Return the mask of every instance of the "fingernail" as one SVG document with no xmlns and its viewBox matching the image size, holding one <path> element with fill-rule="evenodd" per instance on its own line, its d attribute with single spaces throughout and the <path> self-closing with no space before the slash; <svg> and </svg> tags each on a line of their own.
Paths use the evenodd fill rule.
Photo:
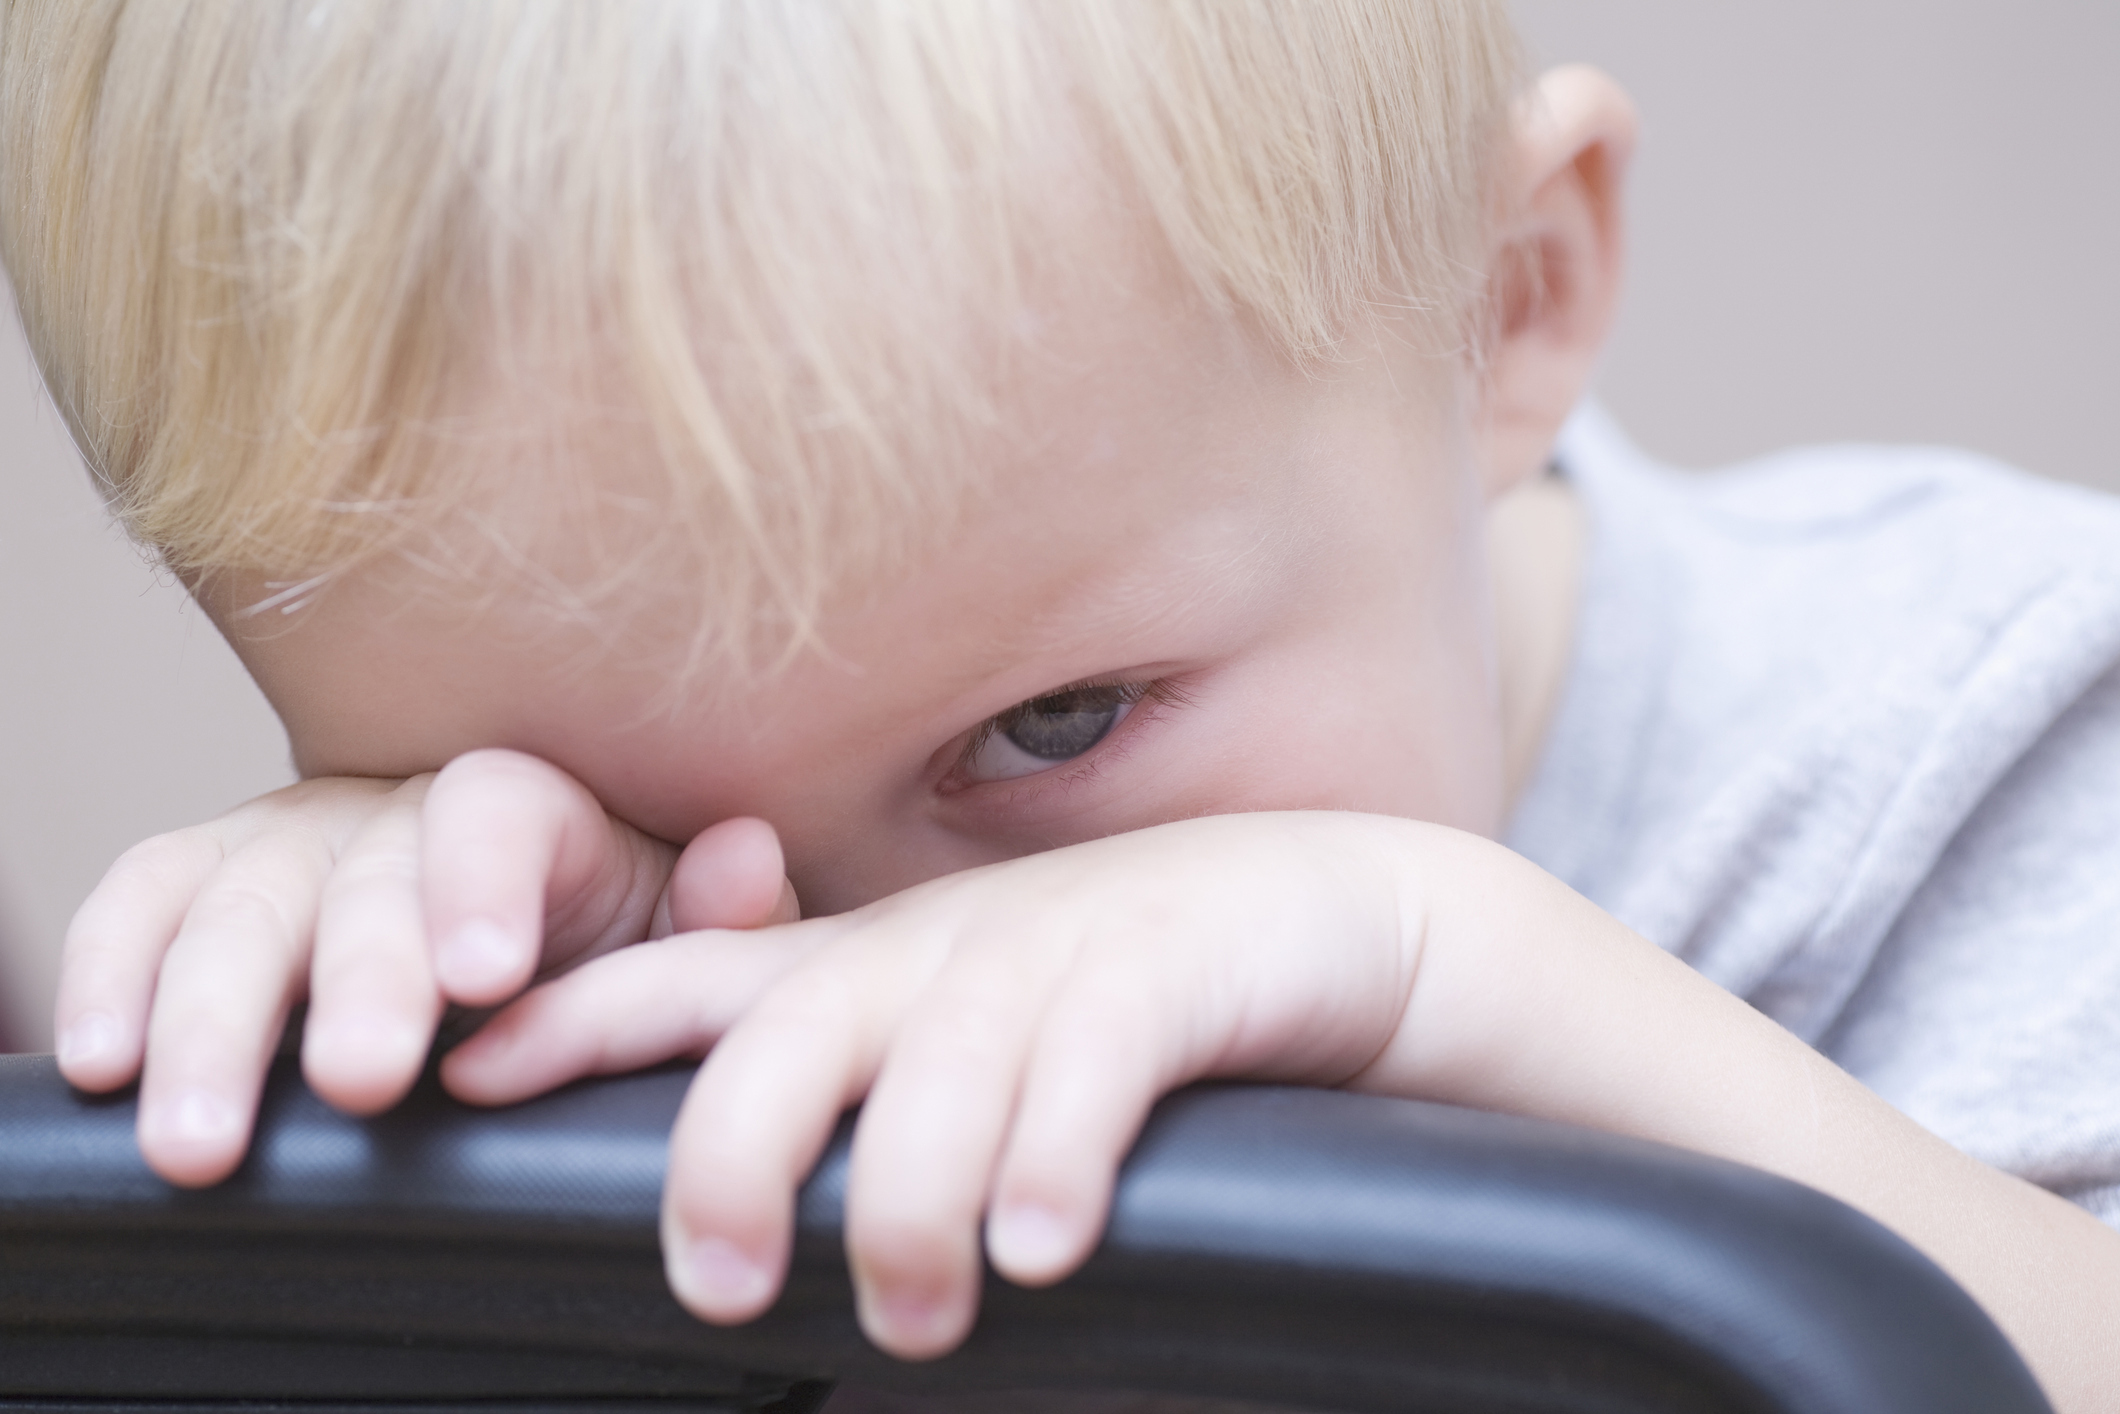
<svg viewBox="0 0 2120 1414">
<path fill-rule="evenodd" d="M 67 1026 L 58 1039 L 58 1061 L 63 1068 L 106 1058 L 116 1051 L 120 1037 L 120 1028 L 115 1017 L 105 1012 L 91 1011 L 78 1016 Z"/>
<path fill-rule="evenodd" d="M 206 1090 L 190 1090 L 181 1092 L 157 1107 L 155 1128 L 167 1139 L 186 1143 L 201 1144 L 223 1141 L 239 1132 L 242 1122 L 238 1110 L 219 1095 Z"/>
<path fill-rule="evenodd" d="M 940 1354 L 957 1344 L 962 1323 L 958 1302 L 943 1293 L 894 1288 L 886 1292 L 857 1279 L 857 1306 L 863 1326 L 878 1344 L 903 1357 L 920 1358 Z"/>
<path fill-rule="evenodd" d="M 478 992 L 508 980 L 516 964 L 519 950 L 508 933 L 491 919 L 473 919 L 462 924 L 442 942 L 436 961 L 437 972 L 445 988 L 453 992 Z"/>
<path fill-rule="evenodd" d="M 682 1248 L 682 1260 L 671 1276 L 685 1305 L 713 1314 L 742 1319 L 763 1306 L 771 1296 L 771 1277 L 766 1268 L 733 1243 L 715 1236 L 690 1241 Z"/>
<path fill-rule="evenodd" d="M 996 1266 L 1011 1276 L 1041 1277 L 1055 1274 L 1076 1255 L 1077 1244 L 1075 1230 L 1056 1212 L 1040 1204 L 1012 1204 L 995 1209 L 988 1220 L 987 1241 L 989 1254 Z"/>
</svg>

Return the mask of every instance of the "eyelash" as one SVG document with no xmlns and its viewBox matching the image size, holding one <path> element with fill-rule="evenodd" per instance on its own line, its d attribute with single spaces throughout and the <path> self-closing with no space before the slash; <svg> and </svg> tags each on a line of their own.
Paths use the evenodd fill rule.
<svg viewBox="0 0 2120 1414">
<path fill-rule="evenodd" d="M 948 778 L 960 780 L 959 789 L 967 789 L 973 784 L 1004 784 L 1000 782 L 961 782 L 962 775 L 993 736 L 1007 725 L 1012 715 L 1043 701 L 1077 692 L 1116 690 L 1118 703 L 1131 707 L 1147 704 L 1170 707 L 1191 706 L 1191 696 L 1170 679 L 1115 682 L 1109 679 L 1091 678 L 1061 686 L 1019 703 L 979 724 L 958 754 Z M 1109 736 L 1081 756 L 1057 763 L 1047 770 L 1013 779 L 1012 784 L 1022 785 L 1038 781 L 1052 781 L 1069 773 L 1070 769 L 1103 755 Z"/>
</svg>

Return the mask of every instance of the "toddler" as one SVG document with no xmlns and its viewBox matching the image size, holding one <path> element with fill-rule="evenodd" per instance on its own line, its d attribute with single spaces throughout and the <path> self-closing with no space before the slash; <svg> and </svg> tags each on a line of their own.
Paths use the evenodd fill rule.
<svg viewBox="0 0 2120 1414">
<path fill-rule="evenodd" d="M 70 932 L 56 1024 L 64 1073 L 90 1091 L 140 1081 L 140 1146 L 172 1182 L 212 1184 L 241 1161 L 262 1072 L 297 1001 L 309 1082 L 350 1112 L 387 1108 L 416 1077 L 446 1005 L 500 1008 L 442 1067 L 453 1093 L 486 1105 L 677 1056 L 706 1056 L 673 1135 L 662 1236 L 672 1289 L 705 1320 L 744 1321 L 773 1301 L 786 1260 L 793 1193 L 844 1106 L 864 1101 L 848 1200 L 848 1251 L 867 1332 L 910 1359 L 950 1350 L 971 1326 L 982 1261 L 1032 1286 L 1062 1279 L 1096 1244 L 1117 1163 L 1157 1094 L 1202 1076 L 1248 1076 L 1418 1096 L 1586 1124 L 1756 1164 L 1832 1193 L 1898 1230 L 1976 1294 L 2069 1412 L 2120 1398 L 2120 872 L 2110 869 L 2120 736 L 2120 508 L 1940 454 L 1818 451 L 1695 482 L 1653 468 L 1580 400 L 1618 293 L 1629 105 L 1586 69 L 1521 83 L 1504 11 L 1486 0 L 502 3 L 498 0 L 17 0 L 0 13 L 0 246 L 52 393 L 113 504 L 225 631 L 287 725 L 303 783 L 127 853 Z"/>
</svg>

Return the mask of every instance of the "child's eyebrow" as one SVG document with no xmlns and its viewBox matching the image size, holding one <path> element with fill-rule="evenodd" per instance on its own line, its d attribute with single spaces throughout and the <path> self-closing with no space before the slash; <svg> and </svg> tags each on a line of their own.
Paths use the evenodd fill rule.
<svg viewBox="0 0 2120 1414">
<path fill-rule="evenodd" d="M 1098 584 L 1082 604 L 1068 606 L 1067 624 L 1079 634 L 1131 637 L 1153 627 L 1205 618 L 1237 601 L 1253 601 L 1313 561 L 1319 547 L 1319 529 L 1307 517 L 1281 515 L 1277 513 L 1240 526 L 1226 518 L 1220 524 L 1243 533 L 1215 535 L 1178 553 L 1175 576 L 1145 563 L 1130 565 L 1124 574 Z"/>
<path fill-rule="evenodd" d="M 1071 586 L 1062 601 L 1024 620 L 996 622 L 939 687 L 952 699 L 976 693 L 989 683 L 1018 676 L 1027 661 L 1078 664 L 1072 674 L 1084 684 L 1107 684 L 1134 663 L 1164 657 L 1155 649 L 1235 607 L 1252 606 L 1283 578 L 1299 547 L 1276 533 L 1201 547 L 1200 552 L 1173 557 L 1176 563 L 1139 560 L 1123 563 L 1114 574 L 1093 574 Z M 1060 689 L 1062 676 L 1054 676 L 1004 705 Z M 1096 663 L 1084 677 L 1079 664 Z"/>
</svg>

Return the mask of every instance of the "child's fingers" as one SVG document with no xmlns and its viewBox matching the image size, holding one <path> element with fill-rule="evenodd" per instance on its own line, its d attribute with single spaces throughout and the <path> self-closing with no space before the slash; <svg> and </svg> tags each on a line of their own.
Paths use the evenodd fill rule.
<svg viewBox="0 0 2120 1414">
<path fill-rule="evenodd" d="M 147 1021 L 158 965 L 205 880 L 224 862 L 223 846 L 212 830 L 199 828 L 156 837 L 134 847 L 116 861 L 76 913 L 67 933 L 55 1010 L 58 1063 L 70 1084 L 99 1093 L 129 1083 L 139 1073 L 146 1042 Z"/>
<path fill-rule="evenodd" d="M 854 1145 L 846 1213 L 847 1244 L 862 1326 L 876 1345 L 903 1358 L 932 1358 L 953 1349 L 969 1331 L 976 1315 L 981 1276 L 980 1231 L 998 1157 L 1009 1129 L 1027 1051 L 1050 992 L 1076 950 L 1063 939 L 1052 943 L 1018 934 L 1004 941 L 961 949 L 911 1007 L 890 1046 L 864 1106 Z"/>
<path fill-rule="evenodd" d="M 995 1170 L 985 1228 L 987 1254 L 999 1272 L 1021 1285 L 1042 1286 L 1058 1281 L 1084 1262 L 1104 1232 L 1115 1176 L 1158 1094 L 1193 1077 L 1171 1040 L 1190 1029 L 1173 1021 L 1183 1012 L 1160 1006 L 1155 979 L 1140 965 L 1109 970 L 1067 986 L 1047 1010 L 1018 1092 L 1013 1123 Z"/>
<path fill-rule="evenodd" d="M 432 778 L 423 775 L 398 787 L 346 846 L 323 888 L 311 965 L 310 1004 L 303 1037 L 303 1068 L 310 1085 L 329 1102 L 352 1113 L 371 1114 L 395 1104 L 418 1077 L 442 1007 L 423 927 L 418 883 L 421 805 Z"/>
<path fill-rule="evenodd" d="M 765 995 L 721 1040 L 695 1080 L 673 1129 L 664 1200 L 662 1241 L 668 1281 L 683 1305 L 705 1320 L 727 1324 L 752 1319 L 770 1304 L 783 1279 L 792 1233 L 793 1195 L 821 1152 L 841 1111 L 860 1097 L 874 1074 L 899 1012 L 925 970 L 898 951 L 843 946 L 826 949 Z"/>
<path fill-rule="evenodd" d="M 511 1104 L 586 1075 L 620 1073 L 678 1057 L 703 1055 L 767 989 L 814 951 L 834 929 L 817 928 L 685 934 L 612 952 L 518 998 L 445 1058 L 443 1081 L 458 1098 L 474 1104 Z"/>
<path fill-rule="evenodd" d="M 138 1113 L 138 1141 L 149 1164 L 171 1182 L 191 1187 L 217 1182 L 235 1168 L 247 1143 L 262 1080 L 292 1000 L 300 989 L 321 888 L 333 862 L 330 842 L 312 831 L 286 831 L 266 836 L 235 852 L 203 886 L 163 960 L 156 985 Z"/>
<path fill-rule="evenodd" d="M 496 749 L 471 752 L 449 763 L 435 778 L 424 803 L 421 871 L 422 897 L 436 976 L 446 997 L 467 1005 L 493 1005 L 521 991 L 539 967 L 548 935 L 579 923 L 598 936 L 628 909 L 633 893 L 652 882 L 638 900 L 638 936 L 644 936 L 661 882 L 661 863 L 625 857 L 611 821 L 591 794 L 559 769 L 523 753 Z"/>
<path fill-rule="evenodd" d="M 718 822 L 695 837 L 678 857 L 667 886 L 668 932 L 689 932 L 710 929 L 747 929 L 796 921 L 799 912 L 791 884 L 786 879 L 783 853 L 773 826 L 756 817 L 736 817 Z"/>
</svg>

